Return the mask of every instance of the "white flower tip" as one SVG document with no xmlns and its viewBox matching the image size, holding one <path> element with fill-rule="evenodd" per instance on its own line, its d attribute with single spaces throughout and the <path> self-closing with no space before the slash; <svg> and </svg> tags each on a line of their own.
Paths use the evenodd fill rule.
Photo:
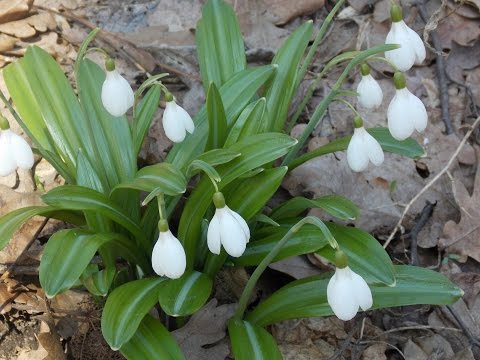
<svg viewBox="0 0 480 360">
<path fill-rule="evenodd" d="M 165 232 L 161 232 L 152 252 L 152 266 L 155 272 L 160 276 L 165 276 L 175 280 L 184 274 L 186 267 L 186 255 L 182 245 L 179 241 L 169 230 Z"/>
<path fill-rule="evenodd" d="M 163 126 L 166 136 L 173 142 L 177 143 L 182 142 L 185 138 L 187 133 L 193 133 L 195 128 L 193 121 L 188 113 L 180 106 L 175 103 L 175 101 L 168 101 L 163 116 Z"/>
<path fill-rule="evenodd" d="M 107 75 L 102 87 L 101 99 L 104 107 L 111 115 L 116 117 L 123 116 L 134 103 L 134 94 L 132 89 L 126 79 L 119 74 L 117 70 L 107 71 Z"/>
</svg>

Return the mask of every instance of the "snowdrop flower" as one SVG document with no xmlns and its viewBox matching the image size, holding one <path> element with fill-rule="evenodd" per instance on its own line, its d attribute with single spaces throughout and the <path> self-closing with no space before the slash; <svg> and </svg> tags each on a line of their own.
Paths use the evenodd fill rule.
<svg viewBox="0 0 480 360">
<path fill-rule="evenodd" d="M 354 121 L 355 126 L 354 133 L 349 143 L 347 150 L 347 160 L 350 167 L 353 171 L 358 172 L 364 171 L 367 167 L 370 160 L 376 167 L 382 164 L 384 160 L 384 154 L 380 145 L 376 139 L 365 130 L 362 119 L 357 116 Z"/>
<path fill-rule="evenodd" d="M 363 107 L 367 109 L 373 109 L 378 107 L 381 105 L 383 98 L 383 93 L 381 88 L 377 81 L 370 75 L 370 67 L 366 64 L 362 64 L 361 68 L 361 72 L 362 78 L 357 87 L 358 99 L 359 104 Z"/>
<path fill-rule="evenodd" d="M 341 252 L 340 256 L 344 258 L 343 265 L 337 261 L 337 267 L 335 272 L 328 284 L 327 289 L 327 300 L 335 315 L 340 319 L 344 321 L 351 320 L 356 314 L 360 308 L 365 311 L 372 307 L 373 301 L 371 291 L 366 282 L 361 276 L 354 272 L 347 266 L 346 257 L 341 251 L 337 251 L 337 255 Z"/>
<path fill-rule="evenodd" d="M 171 232 L 168 228 L 167 220 L 160 220 L 159 224 L 160 230 L 159 236 L 152 253 L 152 266 L 155 272 L 156 273 L 161 276 L 165 276 L 172 279 L 180 278 L 184 274 L 186 267 L 186 254 L 180 242 Z"/>
<path fill-rule="evenodd" d="M 166 96 L 166 107 L 163 116 L 163 126 L 166 136 L 173 142 L 178 143 L 183 141 L 186 136 L 186 132 L 193 133 L 194 129 L 194 124 L 189 114 L 180 106 L 175 102 L 171 94 L 167 93 Z"/>
<path fill-rule="evenodd" d="M 30 169 L 34 163 L 34 157 L 31 149 L 27 142 L 20 136 L 11 131 L 7 121 L 3 117 L 0 121 L 0 176 L 4 177 L 13 173 L 18 168 L 26 170 Z"/>
<path fill-rule="evenodd" d="M 233 211 L 227 206 L 225 204 L 225 200 L 223 194 L 220 192 L 216 192 L 213 197 L 213 201 L 216 207 L 215 213 L 209 225 L 207 233 L 207 244 L 210 251 L 215 254 L 219 255 L 222 244 L 228 254 L 233 257 L 239 257 L 243 254 L 250 239 L 250 231 L 246 222 L 239 214 Z"/>
<path fill-rule="evenodd" d="M 113 59 L 108 59 L 105 64 L 107 72 L 106 73 L 106 78 L 103 84 L 102 89 L 101 97 L 104 108 L 113 116 L 117 117 L 122 116 L 134 105 L 134 94 L 131 87 L 125 78 L 121 76 L 119 72 L 115 69 L 115 65 Z"/>
<path fill-rule="evenodd" d="M 404 140 L 410 136 L 411 136 L 414 130 L 421 132 L 426 128 L 428 117 L 425 107 L 421 100 L 410 92 L 406 87 L 405 77 L 402 73 L 398 72 L 394 74 L 394 81 L 396 89 L 396 93 L 390 103 L 387 111 L 388 127 L 391 134 L 396 140 Z"/>
<path fill-rule="evenodd" d="M 424 44 L 419 35 L 404 23 L 401 7 L 397 5 L 392 5 L 391 10 L 392 27 L 386 38 L 385 44 L 399 44 L 401 47 L 397 49 L 389 51 L 385 53 L 385 58 L 394 64 L 400 71 L 408 71 L 414 64 L 418 65 L 422 63 L 426 56 L 426 52 Z"/>
</svg>

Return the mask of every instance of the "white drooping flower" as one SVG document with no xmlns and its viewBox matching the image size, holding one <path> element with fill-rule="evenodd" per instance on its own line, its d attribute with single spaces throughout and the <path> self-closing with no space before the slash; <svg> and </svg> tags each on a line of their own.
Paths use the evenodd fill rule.
<svg viewBox="0 0 480 360">
<path fill-rule="evenodd" d="M 347 150 L 347 160 L 350 167 L 353 171 L 358 172 L 365 171 L 370 161 L 376 166 L 382 165 L 384 159 L 384 154 L 380 145 L 376 139 L 366 131 L 364 127 L 362 126 L 354 129 L 354 133 L 349 143 Z"/>
<path fill-rule="evenodd" d="M 360 308 L 365 311 L 372 307 L 373 301 L 371 291 L 364 279 L 347 266 L 343 268 L 337 267 L 335 273 L 330 280 L 327 287 L 327 300 L 335 315 L 340 319 L 344 321 L 351 320 L 356 314 Z"/>
<path fill-rule="evenodd" d="M 173 100 L 166 102 L 166 107 L 163 116 L 163 126 L 166 136 L 173 142 L 177 143 L 182 142 L 185 138 L 187 132 L 191 134 L 194 130 L 194 125 L 193 121 L 188 113 L 180 106 Z"/>
<path fill-rule="evenodd" d="M 359 104 L 363 107 L 367 109 L 373 109 L 378 107 L 381 105 L 383 98 L 383 93 L 381 88 L 377 81 L 370 75 L 370 70 L 367 64 L 362 64 L 361 71 L 362 78 L 357 87 L 358 99 Z"/>
<path fill-rule="evenodd" d="M 34 157 L 31 149 L 27 142 L 20 136 L 8 129 L 0 130 L 0 176 L 7 176 L 14 172 L 18 168 L 26 170 L 30 169 L 34 163 Z"/>
<path fill-rule="evenodd" d="M 102 89 L 101 97 L 104 108 L 113 116 L 117 117 L 122 116 L 134 105 L 134 94 L 130 85 L 124 77 L 115 69 L 115 65 L 112 59 L 108 59 L 106 62 L 106 78 L 103 84 Z"/>
<path fill-rule="evenodd" d="M 395 81 L 396 93 L 390 103 L 387 111 L 388 127 L 391 134 L 396 140 L 404 140 L 411 136 L 414 130 L 421 132 L 426 128 L 428 119 L 426 108 L 420 99 L 414 95 L 406 88 L 404 75 L 400 73 L 395 73 L 394 80 Z"/>
<path fill-rule="evenodd" d="M 240 215 L 225 205 L 225 201 L 222 194 L 217 192 L 214 196 L 214 201 L 216 208 L 215 213 L 208 227 L 207 236 L 207 244 L 210 251 L 215 254 L 220 254 L 221 246 L 222 245 L 227 253 L 233 257 L 239 257 L 243 254 L 250 239 L 250 231 L 246 222 Z"/>
<path fill-rule="evenodd" d="M 393 5 L 391 9 L 392 27 L 387 35 L 385 43 L 388 44 L 397 44 L 401 46 L 400 48 L 386 52 L 384 57 L 391 62 L 401 71 L 408 71 L 414 64 L 419 65 L 425 60 L 426 54 L 426 50 L 423 42 L 419 35 L 404 23 L 401 8 L 397 5 Z"/>
<path fill-rule="evenodd" d="M 174 279 L 180 278 L 184 274 L 186 267 L 186 255 L 183 247 L 178 239 L 172 234 L 170 230 L 165 231 L 160 231 L 159 236 L 152 253 L 152 266 L 155 272 L 159 275 Z"/>
</svg>

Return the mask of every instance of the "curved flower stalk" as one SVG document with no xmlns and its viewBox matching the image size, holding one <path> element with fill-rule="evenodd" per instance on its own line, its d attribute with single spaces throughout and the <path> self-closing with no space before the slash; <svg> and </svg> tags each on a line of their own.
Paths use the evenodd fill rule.
<svg viewBox="0 0 480 360">
<path fill-rule="evenodd" d="M 0 176 L 4 177 L 14 173 L 17 167 L 26 170 L 31 169 L 34 163 L 34 158 L 32 150 L 26 141 L 20 136 L 11 131 L 8 123 L 6 119 L 0 118 Z"/>
<path fill-rule="evenodd" d="M 351 320 L 356 314 L 360 308 L 365 311 L 371 308 L 373 304 L 373 300 L 370 288 L 363 278 L 348 267 L 346 256 L 340 249 L 336 254 L 337 269 L 327 285 L 327 300 L 335 315 L 340 319 L 344 321 Z"/>
<path fill-rule="evenodd" d="M 182 142 L 185 138 L 187 132 L 191 134 L 193 133 L 195 127 L 192 119 L 188 113 L 180 106 L 175 102 L 171 94 L 167 93 L 166 96 L 166 107 L 163 116 L 163 126 L 166 136 L 173 142 L 177 143 Z"/>
<path fill-rule="evenodd" d="M 183 247 L 180 242 L 171 232 L 168 228 L 167 220 L 160 220 L 159 225 L 160 231 L 158 239 L 153 249 L 152 256 L 152 266 L 155 272 L 160 276 L 165 276 L 172 279 L 180 278 L 184 274 L 186 267 L 186 255 Z"/>
<path fill-rule="evenodd" d="M 411 136 L 414 130 L 421 132 L 425 130 L 428 120 L 427 110 L 421 100 L 410 92 L 406 87 L 406 83 L 404 75 L 400 72 L 394 74 L 394 81 L 396 89 L 396 93 L 390 103 L 387 111 L 388 127 L 391 134 L 396 140 L 404 140 L 410 136 Z"/>
<path fill-rule="evenodd" d="M 111 58 L 106 61 L 106 78 L 102 86 L 102 90 L 101 97 L 104 108 L 113 116 L 117 117 L 122 116 L 134 105 L 134 94 L 131 87 L 125 78 L 121 76 L 119 72 L 115 68 L 115 62 Z"/>
<path fill-rule="evenodd" d="M 362 64 L 361 68 L 361 72 L 362 78 L 358 85 L 356 90 L 358 94 L 357 98 L 360 105 L 367 109 L 374 109 L 380 106 L 382 102 L 383 98 L 383 93 L 381 88 L 377 81 L 371 76 L 369 66 L 366 64 Z"/>
<path fill-rule="evenodd" d="M 357 116 L 354 121 L 355 126 L 354 133 L 349 143 L 347 150 L 347 160 L 350 167 L 353 171 L 358 172 L 364 171 L 368 166 L 369 162 L 372 162 L 376 167 L 382 164 L 384 160 L 384 154 L 380 145 L 376 139 L 365 130 L 362 119 Z"/>
<path fill-rule="evenodd" d="M 426 50 L 422 40 L 418 34 L 406 25 L 403 19 L 402 10 L 400 6 L 396 5 L 392 5 L 391 10 L 392 27 L 387 35 L 385 43 L 388 44 L 398 44 L 402 46 L 398 49 L 392 50 L 385 53 L 385 58 L 394 64 L 400 71 L 408 71 L 414 64 L 419 65 L 425 60 L 426 54 Z"/>
<path fill-rule="evenodd" d="M 213 201 L 216 207 L 215 213 L 208 227 L 207 238 L 207 244 L 210 251 L 215 254 L 220 254 L 221 246 L 222 244 L 228 254 L 233 257 L 239 257 L 243 254 L 250 239 L 250 231 L 246 222 L 239 214 L 232 210 L 225 204 L 225 200 L 223 194 L 220 192 L 216 192 L 213 197 Z"/>
</svg>

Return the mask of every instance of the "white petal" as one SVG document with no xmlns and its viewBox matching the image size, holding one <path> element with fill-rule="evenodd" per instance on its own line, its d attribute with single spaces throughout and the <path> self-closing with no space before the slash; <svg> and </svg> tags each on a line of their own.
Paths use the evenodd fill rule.
<svg viewBox="0 0 480 360">
<path fill-rule="evenodd" d="M 352 282 L 352 294 L 356 299 L 358 304 L 364 311 L 370 309 L 373 304 L 373 300 L 370 288 L 364 279 L 359 275 L 351 270 Z"/>
<path fill-rule="evenodd" d="M 408 94 L 409 101 L 408 114 L 409 118 L 411 118 L 415 128 L 418 132 L 422 132 L 426 128 L 428 120 L 428 115 L 425 107 L 421 100 L 417 97 L 407 90 Z"/>
<path fill-rule="evenodd" d="M 382 149 L 380 145 L 376 139 L 366 131 L 365 130 L 364 139 L 364 145 L 366 149 L 367 154 L 371 162 L 376 166 L 378 166 L 382 164 L 384 160 L 384 154 Z"/>
<path fill-rule="evenodd" d="M 119 74 L 117 70 L 107 71 L 106 78 L 103 84 L 101 97 L 103 105 L 105 108 L 111 115 L 116 117 L 124 115 L 133 104 L 134 100 L 134 93 L 128 82 Z"/>
<path fill-rule="evenodd" d="M 20 136 L 14 133 L 11 133 L 11 143 L 13 155 L 17 166 L 22 169 L 26 170 L 31 169 L 34 163 L 34 158 L 33 153 L 30 147 L 26 141 Z"/>
<path fill-rule="evenodd" d="M 13 133 L 11 130 L 6 130 L 4 131 L 0 131 L 0 176 L 4 177 L 9 175 L 15 171 L 17 166 L 12 149 L 11 140 Z"/>
<path fill-rule="evenodd" d="M 402 21 L 398 22 L 393 22 L 390 32 L 387 35 L 385 43 L 388 44 L 397 44 L 401 46 L 399 49 L 392 50 L 385 53 L 385 58 L 393 63 L 398 69 L 402 71 L 406 71 L 410 69 L 415 62 L 416 56 L 414 49 L 411 42 L 411 38 L 410 34 L 408 30 L 408 26 Z"/>
<path fill-rule="evenodd" d="M 360 172 L 366 169 L 368 165 L 369 159 L 365 146 L 364 141 L 364 135 L 365 129 L 363 127 L 354 129 L 354 133 L 349 143 L 347 150 L 347 160 L 349 165 L 352 170 L 356 172 Z"/>
<path fill-rule="evenodd" d="M 425 60 L 426 56 L 426 50 L 423 42 L 419 35 L 413 30 L 407 26 L 407 30 L 409 34 L 412 48 L 413 48 L 415 55 L 415 65 L 419 65 Z"/>
<path fill-rule="evenodd" d="M 248 225 L 244 219 L 237 213 L 226 206 L 225 206 L 233 217 L 234 217 L 240 226 L 244 233 L 247 240 L 246 241 L 248 244 L 250 237 L 250 231 Z"/>
<path fill-rule="evenodd" d="M 377 81 L 369 74 L 365 76 L 363 76 L 357 87 L 358 99 L 359 104 L 364 107 L 368 109 L 373 109 L 381 105 L 383 98 L 383 93 L 381 88 Z"/>
<path fill-rule="evenodd" d="M 405 88 L 398 90 L 389 105 L 387 113 L 389 131 L 394 138 L 398 140 L 404 140 L 412 135 L 415 127 L 414 122 L 409 111 L 410 103 L 409 91 Z"/>
<path fill-rule="evenodd" d="M 220 217 L 222 216 L 221 209 L 216 209 L 215 214 L 209 224 L 207 234 L 207 245 L 211 253 L 219 255 L 221 248 L 220 231 Z"/>
<path fill-rule="evenodd" d="M 166 276 L 172 279 L 176 279 L 180 277 L 184 274 L 186 267 L 186 257 L 184 249 L 178 239 L 169 231 L 161 233 L 152 253 L 152 266 L 157 274 Z"/>
<path fill-rule="evenodd" d="M 170 101 L 172 102 L 167 102 L 165 110 L 163 116 L 163 126 L 166 136 L 172 141 L 177 143 L 181 142 L 185 139 L 186 133 L 185 125 L 181 117 L 181 113 L 179 117 L 178 107 L 174 101 Z"/>
<path fill-rule="evenodd" d="M 179 117 L 184 125 L 185 128 L 188 133 L 193 133 L 195 127 L 192 119 L 188 113 L 180 106 L 176 103 L 178 117 Z"/>
<path fill-rule="evenodd" d="M 327 290 L 327 300 L 335 315 L 340 319 L 346 321 L 350 320 L 355 316 L 358 311 L 359 306 L 356 300 L 352 295 L 352 279 L 349 273 L 351 270 L 347 267 L 343 269 L 336 269 L 335 273 L 328 283 Z"/>
<path fill-rule="evenodd" d="M 220 226 L 220 238 L 223 246 L 225 250 L 230 256 L 235 257 L 240 257 L 244 252 L 246 248 L 247 238 L 245 233 L 241 226 L 238 222 L 236 218 L 230 212 L 226 211 L 221 219 Z"/>
</svg>

